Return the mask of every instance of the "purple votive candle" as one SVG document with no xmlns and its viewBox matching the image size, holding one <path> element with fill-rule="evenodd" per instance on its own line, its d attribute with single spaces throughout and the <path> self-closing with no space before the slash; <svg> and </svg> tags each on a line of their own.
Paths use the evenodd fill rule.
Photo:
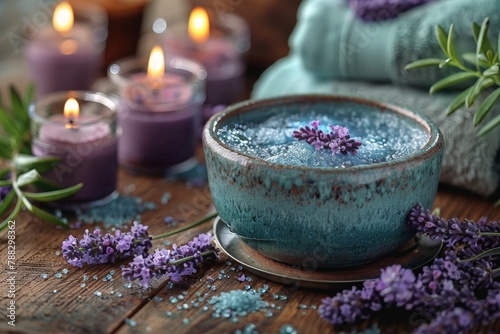
<svg viewBox="0 0 500 334">
<path fill-rule="evenodd" d="M 177 24 L 167 28 L 164 41 L 166 49 L 173 55 L 178 55 L 195 60 L 203 65 L 207 69 L 206 92 L 205 104 L 214 106 L 222 104 L 227 105 L 237 101 L 245 91 L 245 64 L 243 60 L 243 53 L 247 51 L 249 46 L 249 31 L 244 21 L 231 14 L 225 14 L 224 20 L 217 20 L 216 16 L 209 17 L 210 12 L 198 6 L 191 13 L 188 24 Z"/>
<path fill-rule="evenodd" d="M 28 43 L 24 51 L 24 55 L 36 86 L 37 97 L 53 92 L 73 90 L 89 90 L 99 74 L 103 59 L 103 53 L 107 32 L 107 15 L 101 8 L 90 4 L 81 9 L 77 7 L 78 11 L 73 14 L 72 7 L 66 2 L 62 2 L 56 7 L 52 25 L 41 29 Z"/>
<path fill-rule="evenodd" d="M 163 67 L 152 77 L 147 69 L 147 59 L 130 59 L 119 62 L 110 66 L 109 71 L 110 80 L 119 87 L 120 102 L 119 123 L 123 133 L 119 140 L 118 151 L 119 163 L 125 168 L 134 172 L 156 175 L 170 175 L 190 169 L 196 164 L 195 153 L 197 145 L 196 136 L 199 129 L 201 106 L 204 100 L 204 80 L 206 76 L 206 72 L 201 65 L 186 59 L 178 58 L 171 59 L 165 64 L 161 47 L 155 47 L 149 60 L 154 58 L 154 52 L 159 51 L 161 55 L 160 61 Z"/>
<path fill-rule="evenodd" d="M 72 186 L 79 183 L 83 183 L 83 187 L 75 194 L 68 198 L 53 204 L 65 208 L 76 208 L 107 203 L 116 196 L 117 174 L 118 165 L 117 158 L 117 139 L 120 131 L 117 125 L 116 103 L 105 94 L 83 91 L 73 91 L 49 94 L 30 106 L 30 116 L 32 120 L 32 151 L 34 155 L 39 157 L 50 156 L 59 157 L 58 161 L 51 170 L 43 175 L 47 179 L 64 187 Z"/>
</svg>

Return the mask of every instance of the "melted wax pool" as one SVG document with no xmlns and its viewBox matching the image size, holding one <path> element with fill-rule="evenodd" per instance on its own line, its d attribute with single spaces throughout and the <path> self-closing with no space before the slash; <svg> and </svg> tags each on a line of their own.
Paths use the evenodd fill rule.
<svg viewBox="0 0 500 334">
<path fill-rule="evenodd" d="M 307 112 L 303 106 L 282 108 L 284 110 L 273 110 L 253 113 L 251 117 L 240 116 L 223 124 L 217 131 L 217 135 L 223 143 L 232 149 L 246 155 L 260 158 L 271 163 L 313 167 L 334 167 L 339 168 L 360 165 L 373 164 L 395 160 L 412 154 L 425 145 L 430 138 L 424 127 L 393 112 L 383 112 L 373 107 L 351 103 L 343 103 L 333 107 L 329 110 L 316 111 L 311 106 Z M 361 141 L 362 145 L 356 155 L 333 154 L 329 149 L 322 149 L 316 152 L 313 147 L 304 141 L 298 141 L 292 137 L 292 132 L 302 126 L 309 125 L 312 120 L 318 120 L 322 123 L 319 128 L 325 132 L 329 132 L 328 124 L 345 126 L 349 129 L 351 138 L 355 138 Z"/>
</svg>

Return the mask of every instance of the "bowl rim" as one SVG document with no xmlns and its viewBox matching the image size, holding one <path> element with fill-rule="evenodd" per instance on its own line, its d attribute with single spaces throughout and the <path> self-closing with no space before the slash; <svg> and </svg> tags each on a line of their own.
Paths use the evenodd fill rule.
<svg viewBox="0 0 500 334">
<path fill-rule="evenodd" d="M 426 160 L 443 150 L 444 142 L 443 136 L 438 126 L 426 116 L 414 111 L 395 105 L 374 100 L 342 95 L 310 94 L 298 94 L 257 100 L 249 99 L 231 105 L 215 114 L 205 123 L 202 138 L 204 148 L 208 147 L 213 151 L 227 159 L 246 164 L 255 164 L 264 165 L 270 168 L 286 169 L 303 171 L 308 170 L 338 174 L 351 173 L 355 171 L 375 170 L 415 163 Z M 389 110 L 421 125 L 429 135 L 429 139 L 422 147 L 410 154 L 400 158 L 384 162 L 351 166 L 343 168 L 334 168 L 326 166 L 312 166 L 281 164 L 272 162 L 240 152 L 226 145 L 219 139 L 214 130 L 222 119 L 247 112 L 256 107 L 270 107 L 293 103 L 303 104 L 308 103 L 315 104 L 321 102 L 352 102 L 367 105 L 384 111 Z"/>
</svg>

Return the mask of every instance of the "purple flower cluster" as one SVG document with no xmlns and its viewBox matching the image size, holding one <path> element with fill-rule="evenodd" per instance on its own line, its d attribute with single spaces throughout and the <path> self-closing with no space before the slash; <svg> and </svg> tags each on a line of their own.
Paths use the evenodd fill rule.
<svg viewBox="0 0 500 334">
<path fill-rule="evenodd" d="M 11 189 L 11 187 L 9 186 L 3 186 L 5 187 L 0 187 L 0 202 L 7 196 Z"/>
<path fill-rule="evenodd" d="M 62 248 L 63 256 L 69 264 L 80 268 L 85 264 L 97 264 L 112 263 L 132 256 L 143 255 L 147 255 L 149 250 L 152 246 L 152 237 L 148 234 L 147 227 L 135 221 L 130 232 L 124 233 L 117 229 L 114 235 L 109 233 L 102 235 L 101 231 L 97 229 L 92 233 L 86 230 L 82 239 L 78 239 L 70 235 L 62 244 Z"/>
<path fill-rule="evenodd" d="M 470 332 L 476 323 L 486 324 L 492 319 L 500 317 L 500 283 L 494 280 L 495 269 L 498 259 L 492 256 L 488 256 L 471 260 L 465 260 L 483 252 L 491 247 L 498 247 L 500 237 L 496 235 L 500 230 L 498 222 L 488 222 L 484 218 L 475 223 L 468 220 L 461 222 L 457 219 L 447 220 L 433 216 L 429 211 L 418 205 L 411 211 L 407 222 L 421 232 L 426 233 L 435 239 L 440 239 L 446 242 L 446 250 L 443 257 L 436 258 L 430 265 L 424 266 L 417 276 L 410 270 L 394 265 L 383 270 L 379 278 L 365 282 L 362 289 L 352 288 L 329 298 L 325 298 L 318 310 L 320 316 L 334 324 L 350 323 L 369 318 L 372 313 L 384 308 L 398 307 L 417 312 L 431 321 L 416 328 L 414 333 L 447 333 Z"/>
<path fill-rule="evenodd" d="M 319 129 L 320 122 L 316 119 L 310 123 L 310 126 L 300 127 L 299 130 L 293 130 L 292 137 L 300 141 L 304 140 L 311 145 L 317 150 L 323 149 L 330 149 L 333 155 L 340 153 L 345 155 L 348 153 L 355 155 L 362 143 L 352 138 L 350 138 L 349 131 L 346 127 L 329 125 L 331 132 L 326 133 Z"/>
<path fill-rule="evenodd" d="M 356 16 L 367 22 L 375 22 L 389 20 L 397 17 L 401 14 L 414 8 L 429 2 L 433 0 L 348 0 L 348 4 L 355 12 Z"/>
<path fill-rule="evenodd" d="M 204 261 L 213 259 L 217 257 L 217 250 L 211 243 L 211 233 L 201 234 L 190 241 L 186 245 L 178 246 L 174 244 L 171 250 L 163 249 L 156 249 L 154 253 L 147 256 L 141 254 L 136 256 L 128 267 L 122 265 L 122 275 L 128 281 L 132 281 L 138 279 L 141 286 L 145 288 L 149 286 L 152 279 L 158 278 L 164 276 L 169 277 L 171 282 L 178 283 L 185 276 L 191 276 L 197 272 L 196 267 Z"/>
</svg>

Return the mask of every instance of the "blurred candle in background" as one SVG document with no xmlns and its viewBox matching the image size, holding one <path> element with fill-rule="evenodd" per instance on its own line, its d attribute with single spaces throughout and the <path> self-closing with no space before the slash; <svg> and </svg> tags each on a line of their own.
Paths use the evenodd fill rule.
<svg viewBox="0 0 500 334">
<path fill-rule="evenodd" d="M 245 67 L 243 56 L 249 47 L 249 29 L 245 22 L 235 15 L 227 14 L 223 22 L 219 21 L 204 8 L 196 7 L 191 12 L 188 22 L 176 22 L 167 26 L 164 36 L 164 43 L 172 56 L 179 55 L 195 60 L 202 64 L 207 69 L 206 98 L 205 104 L 212 106 L 223 104 L 232 104 L 245 93 L 245 81 L 244 77 Z"/>
<path fill-rule="evenodd" d="M 81 5 L 75 8 L 75 13 L 69 2 L 61 2 L 55 9 L 52 22 L 52 26 L 41 29 L 26 46 L 24 53 L 31 74 L 35 83 L 37 95 L 41 96 L 51 92 L 73 90 L 88 90 L 97 78 L 102 64 L 102 58 L 107 32 L 107 16 L 101 8 L 92 4 Z"/>
<path fill-rule="evenodd" d="M 120 103 L 119 123 L 124 132 L 119 141 L 119 163 L 130 171 L 154 175 L 170 175 L 188 170 L 194 167 L 198 163 L 194 157 L 197 144 L 196 140 L 199 129 L 201 106 L 204 100 L 204 81 L 206 77 L 206 71 L 200 64 L 184 58 L 170 58 L 166 64 L 163 51 L 159 45 L 152 49 L 149 59 L 142 59 L 136 58 L 123 60 L 109 66 L 109 78 L 118 88 Z"/>
</svg>

